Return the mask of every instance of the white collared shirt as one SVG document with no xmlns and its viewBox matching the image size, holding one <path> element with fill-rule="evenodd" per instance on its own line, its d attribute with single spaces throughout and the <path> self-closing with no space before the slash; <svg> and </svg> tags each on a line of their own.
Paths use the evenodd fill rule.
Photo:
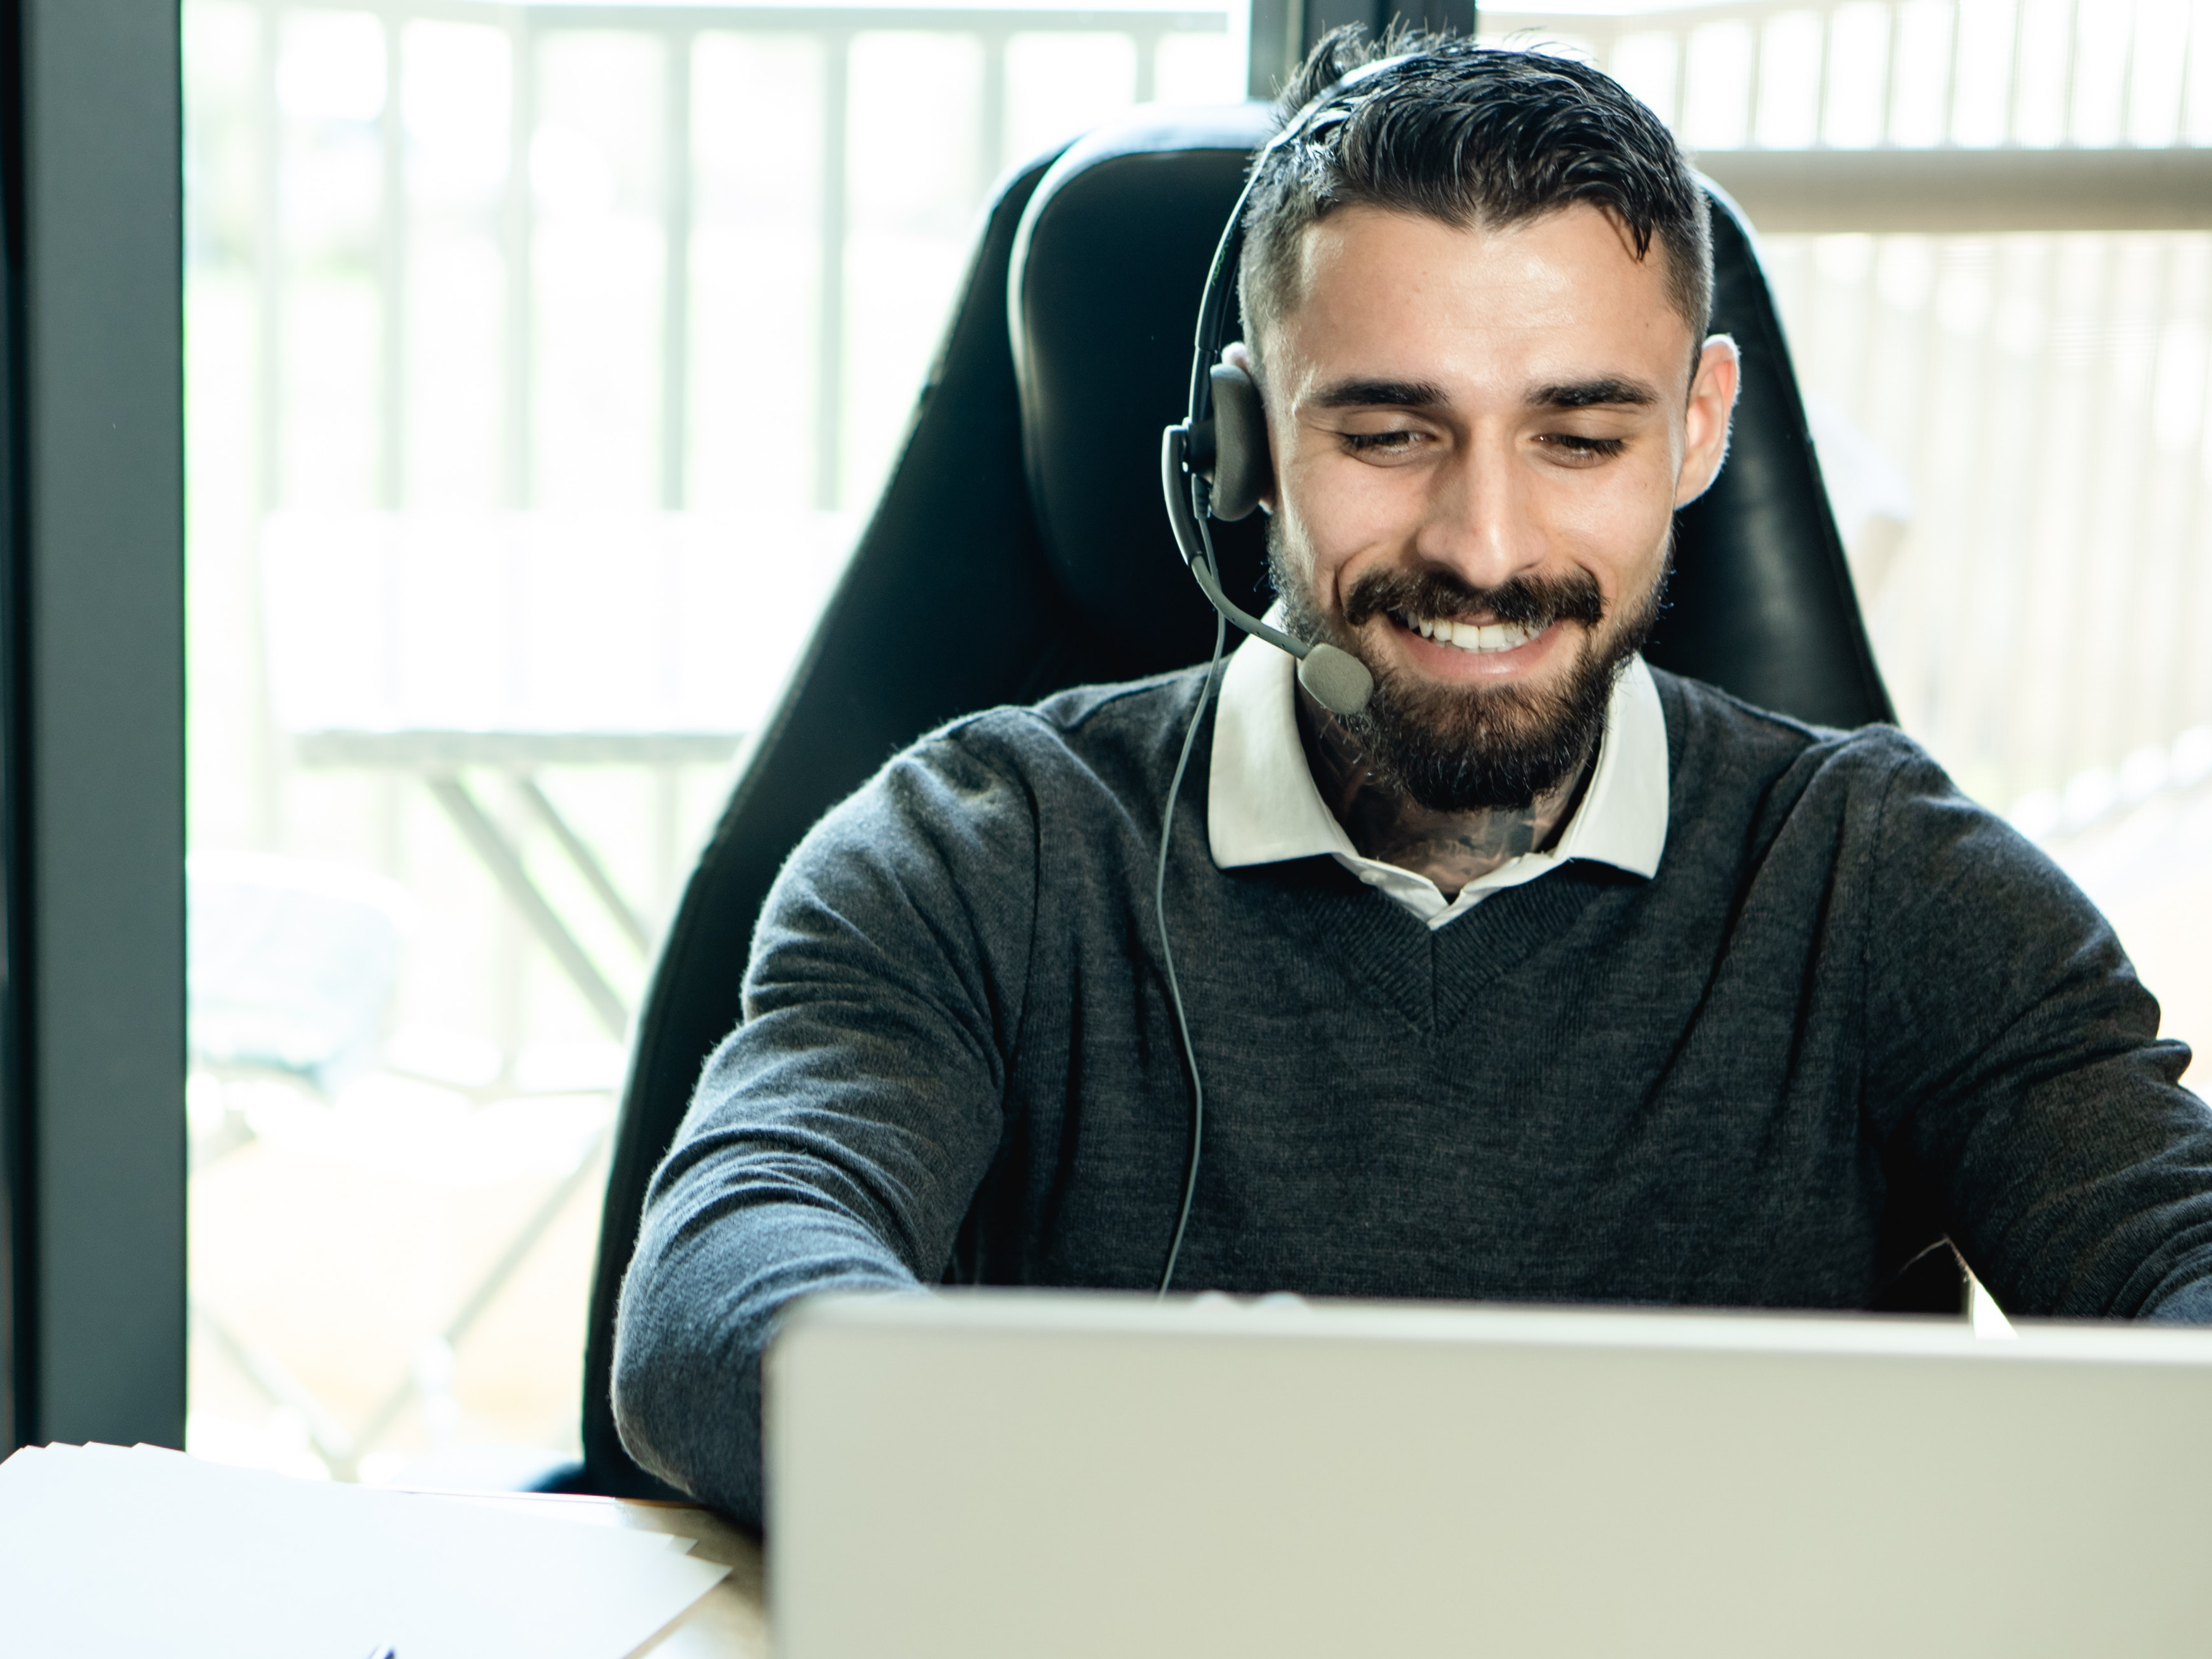
<svg viewBox="0 0 2212 1659">
<path fill-rule="evenodd" d="M 1213 860 L 1223 870 L 1327 854 L 1437 929 L 1496 892 L 1536 878 L 1574 859 L 1595 860 L 1650 879 L 1658 869 L 1668 827 L 1669 766 L 1664 719 L 1655 684 L 1640 654 L 1616 678 L 1593 777 L 1572 819 L 1551 850 L 1522 854 L 1465 886 L 1451 901 L 1424 874 L 1361 855 L 1324 801 L 1311 775 L 1295 719 L 1294 662 L 1286 653 L 1249 637 L 1232 653 L 1222 681 L 1211 763 L 1208 833 Z"/>
</svg>

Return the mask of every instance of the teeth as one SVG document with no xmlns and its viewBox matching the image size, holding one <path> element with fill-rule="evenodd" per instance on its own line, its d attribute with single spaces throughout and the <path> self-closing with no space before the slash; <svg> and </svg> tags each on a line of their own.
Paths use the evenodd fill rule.
<svg viewBox="0 0 2212 1659">
<path fill-rule="evenodd" d="M 1497 653 L 1517 648 L 1536 637 L 1540 629 L 1514 624 L 1479 624 L 1441 619 L 1419 618 L 1414 624 L 1422 636 L 1474 653 Z"/>
</svg>

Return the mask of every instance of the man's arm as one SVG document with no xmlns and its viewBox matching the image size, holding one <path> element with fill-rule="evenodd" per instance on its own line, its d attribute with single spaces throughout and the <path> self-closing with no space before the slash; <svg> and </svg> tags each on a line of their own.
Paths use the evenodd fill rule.
<svg viewBox="0 0 2212 1659">
<path fill-rule="evenodd" d="M 823 1291 L 913 1291 L 938 1279 L 1001 1136 L 1005 1062 L 1018 1022 L 1035 915 L 1036 845 L 1033 805 L 1025 789 L 975 757 L 971 725 L 903 755 L 809 834 L 777 879 L 756 933 L 740 1026 L 711 1057 L 673 1146 L 649 1188 L 638 1244 L 623 1291 L 613 1371 L 614 1411 L 624 1444 L 644 1467 L 743 1520 L 758 1522 L 761 1510 L 761 1358 L 783 1308 L 800 1295 Z"/>
<path fill-rule="evenodd" d="M 1969 1265 L 2007 1310 L 2032 1316 L 2212 1318 L 2212 1111 L 2176 1081 L 2191 1059 L 2184 1043 L 2158 1038 L 2159 1012 L 2102 915 L 2050 860 L 2002 821 L 1959 795 L 1933 762 L 1917 755 L 1893 773 L 1868 856 L 1874 865 L 1866 965 L 1869 989 L 1869 1110 L 1893 1131 L 1943 1197 L 1948 1225 Z"/>
</svg>

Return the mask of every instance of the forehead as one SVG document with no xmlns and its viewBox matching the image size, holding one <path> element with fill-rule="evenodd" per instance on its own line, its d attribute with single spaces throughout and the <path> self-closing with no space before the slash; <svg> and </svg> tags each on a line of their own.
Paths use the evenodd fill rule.
<svg viewBox="0 0 2212 1659">
<path fill-rule="evenodd" d="M 1290 301 L 1261 343 L 1275 371 L 1389 373 L 1435 381 L 1455 372 L 1483 379 L 1532 378 L 1550 381 L 1595 374 L 1637 374 L 1661 385 L 1677 378 L 1695 343 L 1670 291 L 1663 252 L 1656 244 L 1641 260 L 1620 222 L 1596 207 L 1576 204 L 1513 225 L 1457 227 L 1429 216 L 1362 205 L 1339 210 L 1303 232 Z"/>
</svg>

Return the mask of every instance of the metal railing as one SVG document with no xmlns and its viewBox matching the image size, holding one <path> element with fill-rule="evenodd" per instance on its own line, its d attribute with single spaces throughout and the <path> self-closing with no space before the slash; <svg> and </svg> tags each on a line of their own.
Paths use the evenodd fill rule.
<svg viewBox="0 0 2212 1659">
<path fill-rule="evenodd" d="M 454 505 L 424 496 L 421 416 L 442 399 L 477 398 L 496 430 L 465 507 L 528 515 L 595 460 L 547 447 L 548 410 L 574 425 L 576 373 L 550 386 L 573 337 L 598 325 L 571 308 L 549 318 L 548 277 L 574 265 L 576 245 L 546 241 L 561 213 L 548 205 L 544 142 L 562 133 L 546 77 L 553 53 L 581 46 L 610 62 L 642 49 L 652 66 L 644 94 L 624 106 L 650 159 L 629 180 L 609 232 L 637 235 L 656 274 L 623 299 L 635 314 L 625 371 L 651 387 L 622 437 L 650 445 L 649 480 L 617 503 L 639 520 L 608 555 L 633 562 L 659 535 L 647 519 L 702 507 L 697 467 L 722 441 L 701 437 L 698 411 L 739 374 L 708 373 L 702 335 L 751 330 L 778 349 L 771 394 L 793 411 L 776 422 L 783 495 L 761 503 L 757 540 L 784 540 L 775 514 L 804 506 L 828 520 L 866 500 L 912 398 L 976 212 L 995 178 L 1036 135 L 1012 119 L 1021 97 L 1037 103 L 1033 48 L 1054 40 L 1126 52 L 1125 101 L 1152 99 L 1176 48 L 1226 40 L 1226 14 L 1199 5 L 1121 4 L 1074 11 L 1036 5 L 513 4 L 489 0 L 189 0 L 187 42 L 223 23 L 241 70 L 229 81 L 188 62 L 191 285 L 250 290 L 252 349 L 206 362 L 210 380 L 252 368 L 236 446 L 196 430 L 196 456 L 248 452 L 246 466 L 196 461 L 196 569 L 230 569 L 240 623 L 222 647 L 256 665 L 234 739 L 250 750 L 259 842 L 284 845 L 289 782 L 311 750 L 280 725 L 282 697 L 273 686 L 263 526 L 287 510 L 410 514 Z M 872 114 L 856 67 L 916 42 L 957 43 L 973 58 L 972 82 L 944 89 L 963 109 L 917 123 L 923 147 L 967 121 L 967 143 L 927 230 L 923 269 L 885 270 L 882 252 L 857 242 L 885 159 L 882 145 L 854 147 Z M 801 204 L 769 204 L 767 226 L 714 221 L 704 126 L 727 113 L 696 103 L 732 89 L 704 77 L 734 43 L 775 52 L 805 96 L 761 116 L 756 148 L 810 186 Z M 450 365 L 424 358 L 447 298 L 419 279 L 427 252 L 458 222 L 482 245 L 496 272 L 487 311 L 496 362 Z M 495 177 L 459 209 L 422 163 L 422 101 L 481 100 L 495 134 Z M 757 242 L 758 264 L 811 272 L 787 307 L 739 316 L 747 301 L 702 274 L 702 236 Z M 339 181 L 374 204 L 349 235 L 303 252 L 295 226 L 328 209 L 313 199 L 334 155 L 357 171 Z M 354 296 L 369 362 L 338 392 L 316 386 L 317 363 L 355 348 L 319 331 L 318 305 L 342 289 Z M 424 85 L 415 46 L 459 26 L 480 46 L 468 88 Z M 345 27 L 336 107 L 319 109 L 301 74 L 307 30 Z M 365 483 L 333 502 L 297 487 L 301 455 L 343 452 Z M 911 289 L 920 327 L 883 325 L 885 288 Z M 333 401 L 366 415 L 337 436 L 303 422 Z M 732 732 L 759 714 L 749 702 L 715 717 Z M 505 615 L 478 619 L 491 641 L 520 625 Z M 653 861 L 665 865 L 678 834 L 664 821 Z"/>
<path fill-rule="evenodd" d="M 1970 146 L 2151 147 L 2212 140 L 2212 59 L 2207 56 L 2209 16 L 2188 0 L 1739 0 L 1738 3 L 1692 4 L 1615 15 L 1482 6 L 1479 29 L 1486 39 L 1557 41 L 1583 49 L 1652 106 L 1692 147 L 1705 149 Z"/>
<path fill-rule="evenodd" d="M 406 506 L 409 225 L 404 32 L 411 24 L 455 21 L 497 26 L 508 42 L 509 160 L 497 216 L 502 268 L 501 500 L 526 508 L 537 500 L 532 434 L 536 347 L 533 240 L 537 212 L 527 158 L 538 131 L 539 47 L 552 38 L 590 33 L 648 38 L 662 50 L 660 226 L 663 234 L 658 505 L 672 511 L 686 507 L 692 301 L 692 69 L 697 43 L 713 35 L 799 37 L 817 43 L 823 56 L 817 130 L 777 136 L 796 155 L 811 149 L 821 185 L 815 258 L 822 277 L 813 331 L 812 504 L 825 511 L 842 505 L 856 482 L 844 477 L 850 92 L 852 45 L 873 33 L 971 38 L 981 49 L 975 198 L 1005 163 L 1008 44 L 1023 36 L 1078 33 L 1124 36 L 1134 48 L 1133 102 L 1152 98 L 1161 43 L 1171 36 L 1223 33 L 1222 10 L 1106 7 L 1081 10 L 991 6 L 502 4 L 492 0 L 374 0 L 343 7 L 252 0 L 259 19 L 258 76 L 252 114 L 258 155 L 256 259 L 260 464 L 264 507 L 278 504 L 289 280 L 282 245 L 281 33 L 288 17 L 345 12 L 374 15 L 382 39 L 384 94 L 376 118 L 380 216 L 374 266 L 380 358 L 376 418 L 379 507 Z"/>
<path fill-rule="evenodd" d="M 2191 146 L 2212 139 L 2212 29 L 2172 0 L 1855 0 L 1818 5 L 1762 0 L 1755 4 L 1684 7 L 1616 18 L 1485 9 L 1483 31 L 1492 38 L 1556 41 L 1587 53 L 1633 88 L 1698 151 L 1701 164 L 1767 233 L 2112 231 L 2212 228 L 2212 155 Z"/>
</svg>

